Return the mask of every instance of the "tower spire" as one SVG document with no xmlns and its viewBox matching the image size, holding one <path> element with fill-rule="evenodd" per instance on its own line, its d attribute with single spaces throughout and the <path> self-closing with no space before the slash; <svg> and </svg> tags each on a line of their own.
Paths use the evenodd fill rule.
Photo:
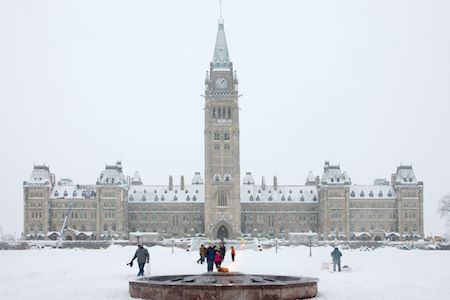
<svg viewBox="0 0 450 300">
<path fill-rule="evenodd" d="M 216 41 L 213 58 L 212 62 L 213 68 L 222 68 L 231 69 L 231 63 L 228 50 L 227 45 L 224 28 L 224 21 L 222 18 L 222 2 L 223 1 L 219 0 L 220 12 L 220 16 L 218 24 L 218 29 Z"/>
</svg>

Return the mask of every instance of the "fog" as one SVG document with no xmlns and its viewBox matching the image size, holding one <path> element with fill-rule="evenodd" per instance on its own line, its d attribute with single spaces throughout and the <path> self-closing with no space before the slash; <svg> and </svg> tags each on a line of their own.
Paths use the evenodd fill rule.
<svg viewBox="0 0 450 300">
<path fill-rule="evenodd" d="M 439 199 L 450 191 L 450 117 L 450 1 L 362 1 L 290 1 L 224 0 L 223 13 L 230 56 L 238 75 L 240 94 L 241 174 L 250 170 L 258 182 L 263 174 L 269 182 L 277 174 L 279 184 L 303 184 L 309 170 L 320 176 L 326 159 L 348 172 L 354 184 L 372 184 L 375 178 L 389 178 L 399 164 L 412 164 L 418 180 L 424 181 L 425 234 L 443 234 L 445 227 L 437 212 Z M 203 95 L 205 73 L 212 58 L 219 13 L 218 0 L 174 1 L 116 0 L 42 1 L 22 1 L 0 0 L 0 153 L 1 173 L 0 225 L 5 233 L 20 233 L 23 229 L 23 181 L 28 180 L 34 164 L 47 163 L 58 178 L 70 178 L 80 184 L 94 184 L 105 164 L 121 160 L 126 174 L 131 175 L 138 169 L 145 184 L 166 184 L 171 174 L 176 184 L 182 174 L 189 182 L 194 172 L 204 170 L 203 135 Z"/>
</svg>

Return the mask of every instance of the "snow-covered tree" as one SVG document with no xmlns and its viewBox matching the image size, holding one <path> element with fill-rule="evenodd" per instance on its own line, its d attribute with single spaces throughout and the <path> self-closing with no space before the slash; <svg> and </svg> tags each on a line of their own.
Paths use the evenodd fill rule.
<svg viewBox="0 0 450 300">
<path fill-rule="evenodd" d="M 439 211 L 442 218 L 444 218 L 445 217 L 447 221 L 447 228 L 450 229 L 450 194 L 448 194 L 443 197 L 442 198 L 440 202 Z"/>
</svg>

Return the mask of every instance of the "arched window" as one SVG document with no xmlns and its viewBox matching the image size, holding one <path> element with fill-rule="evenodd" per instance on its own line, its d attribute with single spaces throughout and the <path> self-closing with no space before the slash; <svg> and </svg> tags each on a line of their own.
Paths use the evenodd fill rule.
<svg viewBox="0 0 450 300">
<path fill-rule="evenodd" d="M 104 231 L 108 231 L 108 225 L 106 224 L 104 224 Z"/>
<path fill-rule="evenodd" d="M 223 192 L 219 192 L 218 197 L 218 206 L 227 206 L 227 198 L 225 192 L 221 191 Z"/>
</svg>

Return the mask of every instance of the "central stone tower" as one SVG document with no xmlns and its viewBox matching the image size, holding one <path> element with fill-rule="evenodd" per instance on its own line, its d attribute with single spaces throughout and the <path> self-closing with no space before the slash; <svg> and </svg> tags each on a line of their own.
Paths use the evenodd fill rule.
<svg viewBox="0 0 450 300">
<path fill-rule="evenodd" d="M 213 58 L 205 80 L 205 129 L 204 133 L 205 149 L 205 232 L 207 237 L 214 238 L 232 238 L 241 235 L 240 183 L 239 117 L 238 94 L 238 80 L 231 61 L 230 61 L 224 29 L 224 23 L 221 17 L 218 23 L 218 29 Z"/>
</svg>

